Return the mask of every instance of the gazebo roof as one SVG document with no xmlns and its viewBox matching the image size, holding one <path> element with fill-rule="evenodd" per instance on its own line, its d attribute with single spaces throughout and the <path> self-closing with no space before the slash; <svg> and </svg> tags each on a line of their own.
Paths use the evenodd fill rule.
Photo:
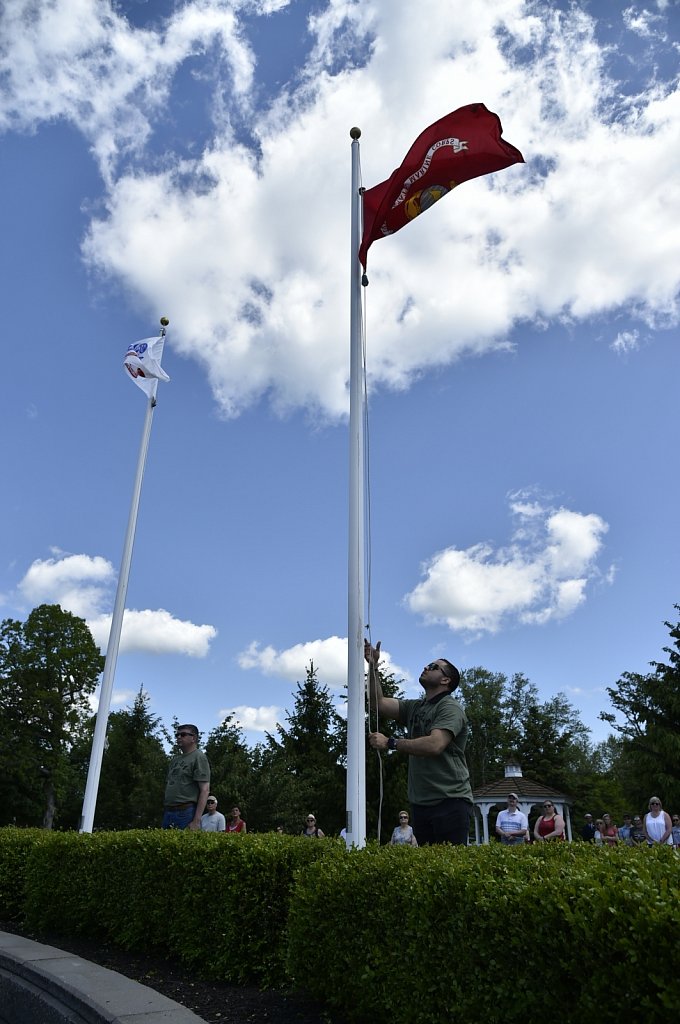
<svg viewBox="0 0 680 1024">
<path fill-rule="evenodd" d="M 496 802 L 505 801 L 509 793 L 516 793 L 521 801 L 537 802 L 548 796 L 558 800 L 563 803 L 572 803 L 571 798 L 564 793 L 542 783 L 522 776 L 507 777 L 481 787 L 476 788 L 473 792 L 473 798 L 476 803 L 483 802 Z"/>
</svg>

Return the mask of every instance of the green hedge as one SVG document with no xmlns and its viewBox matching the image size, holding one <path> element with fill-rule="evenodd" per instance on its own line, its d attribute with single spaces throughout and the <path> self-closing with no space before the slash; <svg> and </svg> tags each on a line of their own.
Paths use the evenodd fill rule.
<svg viewBox="0 0 680 1024">
<path fill-rule="evenodd" d="M 433 848 L 416 852 L 407 848 L 376 848 L 329 863 L 320 861 L 300 875 L 289 921 L 289 973 L 294 982 L 341 1010 L 348 1020 L 390 1024 L 443 1024 L 447 1022 L 511 1022 L 551 1016 L 563 1021 L 620 1020 L 622 1004 L 635 1008 L 646 1022 L 665 1022 L 680 1011 L 680 875 L 678 858 L 670 848 L 606 850 L 583 844 L 542 845 L 534 847 Z M 315 922 L 316 943 L 310 943 L 310 922 Z"/>
<path fill-rule="evenodd" d="M 665 1022 L 680 1014 L 680 859 L 671 848 L 598 848 L 588 844 L 420 849 L 374 846 L 348 853 L 340 843 L 270 835 L 234 836 L 154 830 L 84 835 L 0 828 L 0 919 L 22 922 L 38 934 L 100 936 L 132 950 L 153 950 L 175 954 L 200 973 L 238 983 L 300 988 L 342 1011 L 347 1020 L 377 1024 L 476 1024 L 550 1016 L 569 1022 L 618 1020 L 623 1003 L 635 1009 L 645 1022 Z"/>
<path fill-rule="evenodd" d="M 22 841 L 0 829 L 0 872 L 14 864 L 9 851 L 15 846 L 14 862 L 21 862 L 24 885 L 21 896 L 12 896 L 11 887 L 0 879 L 0 917 L 5 920 L 21 918 L 33 932 L 106 938 L 130 950 L 167 951 L 200 968 L 201 973 L 236 983 L 253 982 L 263 986 L 285 986 L 287 918 L 294 874 L 318 858 L 343 855 L 340 844 L 269 835 L 235 836 L 154 830 L 79 835 L 72 833 L 25 833 Z"/>
<path fill-rule="evenodd" d="M 9 826 L 0 828 L 0 919 L 7 922 L 18 921 L 24 919 L 26 898 L 25 886 L 27 862 L 36 845 L 48 835 L 42 829 L 23 829 Z"/>
</svg>

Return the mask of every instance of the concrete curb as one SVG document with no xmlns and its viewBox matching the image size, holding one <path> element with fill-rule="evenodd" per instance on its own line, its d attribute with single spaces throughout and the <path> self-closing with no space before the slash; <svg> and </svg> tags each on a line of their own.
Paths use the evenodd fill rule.
<svg viewBox="0 0 680 1024">
<path fill-rule="evenodd" d="M 204 1024 L 203 1020 L 190 1010 L 151 989 L 110 970 L 53 947 L 47 946 L 10 933 L 0 932 L 0 1024 Z"/>
</svg>

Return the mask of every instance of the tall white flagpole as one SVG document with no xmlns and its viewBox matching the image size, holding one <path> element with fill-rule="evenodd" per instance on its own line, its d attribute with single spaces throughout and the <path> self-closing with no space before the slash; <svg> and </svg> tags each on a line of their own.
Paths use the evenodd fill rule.
<svg viewBox="0 0 680 1024">
<path fill-rule="evenodd" d="M 156 401 L 154 388 L 148 400 L 139 453 L 132 499 L 126 532 L 104 668 L 81 818 L 80 833 L 92 833 L 114 679 L 121 634 L 137 521 L 142 485 L 148 450 L 154 410 Z M 161 320 L 161 336 L 165 336 L 165 329 L 169 321 L 164 316 Z"/>
<path fill-rule="evenodd" d="M 363 646 L 364 628 L 365 518 L 364 469 L 365 447 L 364 426 L 365 422 L 361 317 L 361 268 L 358 255 L 360 242 L 361 210 L 359 150 L 360 129 L 352 127 L 350 134 L 352 141 L 351 269 L 350 334 L 350 425 L 348 589 L 348 682 L 346 836 L 347 847 L 364 847 L 366 842 L 365 744 L 365 680 Z"/>
</svg>

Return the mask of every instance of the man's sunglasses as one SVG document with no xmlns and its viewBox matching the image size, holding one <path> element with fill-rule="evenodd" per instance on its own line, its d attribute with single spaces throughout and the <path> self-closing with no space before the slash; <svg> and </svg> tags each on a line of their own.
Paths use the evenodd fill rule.
<svg viewBox="0 0 680 1024">
<path fill-rule="evenodd" d="M 433 662 L 425 666 L 425 671 L 431 671 L 438 670 L 447 678 L 451 678 L 450 676 L 440 664 L 435 662 Z"/>
</svg>

